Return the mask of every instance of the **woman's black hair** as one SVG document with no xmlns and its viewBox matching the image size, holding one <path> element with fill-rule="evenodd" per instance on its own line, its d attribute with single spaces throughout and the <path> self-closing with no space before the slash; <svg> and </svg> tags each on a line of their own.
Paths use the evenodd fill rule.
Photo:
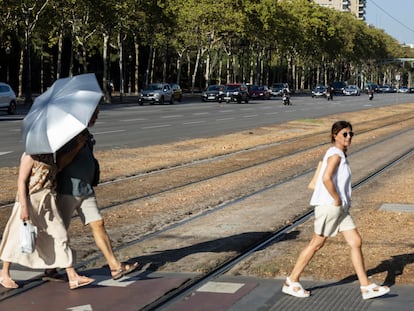
<svg viewBox="0 0 414 311">
<path fill-rule="evenodd" d="M 340 131 L 345 128 L 349 128 L 352 132 L 352 126 L 350 122 L 341 120 L 343 121 L 338 121 L 333 124 L 331 130 L 331 141 L 332 143 L 335 142 L 335 137 L 339 132 Z"/>
</svg>

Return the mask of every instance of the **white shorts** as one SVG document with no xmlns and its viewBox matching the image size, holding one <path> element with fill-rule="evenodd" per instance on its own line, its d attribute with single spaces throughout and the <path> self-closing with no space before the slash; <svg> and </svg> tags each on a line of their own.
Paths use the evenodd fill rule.
<svg viewBox="0 0 414 311">
<path fill-rule="evenodd" d="M 70 195 L 58 194 L 57 197 L 57 206 L 66 227 L 69 228 L 70 223 L 73 213 L 75 209 L 80 217 L 83 224 L 85 225 L 95 221 L 101 220 L 102 216 L 99 210 L 97 202 L 95 195 L 84 196 L 78 197 Z"/>
<path fill-rule="evenodd" d="M 329 205 L 322 205 L 320 206 L 316 206 L 314 210 L 315 216 L 314 228 L 315 234 L 321 235 L 327 237 L 332 237 L 336 235 L 340 232 L 351 230 L 357 228 L 351 216 L 348 211 L 339 206 Z"/>
</svg>

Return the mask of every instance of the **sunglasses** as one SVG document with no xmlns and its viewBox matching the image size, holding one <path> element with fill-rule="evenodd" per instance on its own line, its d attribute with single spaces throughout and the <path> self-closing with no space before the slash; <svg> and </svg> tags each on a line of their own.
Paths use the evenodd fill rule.
<svg viewBox="0 0 414 311">
<path fill-rule="evenodd" d="M 351 139 L 354 135 L 355 134 L 351 131 L 352 132 L 346 132 L 342 133 L 343 137 L 346 138 L 348 137 L 348 133 Z"/>
</svg>

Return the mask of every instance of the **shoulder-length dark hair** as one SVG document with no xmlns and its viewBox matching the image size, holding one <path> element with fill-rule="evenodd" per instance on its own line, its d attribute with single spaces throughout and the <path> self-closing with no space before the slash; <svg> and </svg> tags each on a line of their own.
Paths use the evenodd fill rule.
<svg viewBox="0 0 414 311">
<path fill-rule="evenodd" d="M 352 126 L 350 122 L 341 120 L 342 121 L 338 121 L 333 124 L 331 130 L 331 141 L 332 143 L 335 142 L 335 137 L 339 132 L 340 131 L 345 128 L 349 128 L 352 132 Z"/>
</svg>

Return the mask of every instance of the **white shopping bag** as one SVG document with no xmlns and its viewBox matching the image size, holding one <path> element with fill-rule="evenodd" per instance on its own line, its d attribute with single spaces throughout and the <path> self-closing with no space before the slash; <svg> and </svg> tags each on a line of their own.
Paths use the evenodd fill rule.
<svg viewBox="0 0 414 311">
<path fill-rule="evenodd" d="M 20 249 L 22 253 L 25 253 L 29 254 L 33 252 L 35 248 L 35 245 L 37 233 L 37 228 L 29 222 L 23 221 L 21 225 L 20 232 Z"/>
</svg>

